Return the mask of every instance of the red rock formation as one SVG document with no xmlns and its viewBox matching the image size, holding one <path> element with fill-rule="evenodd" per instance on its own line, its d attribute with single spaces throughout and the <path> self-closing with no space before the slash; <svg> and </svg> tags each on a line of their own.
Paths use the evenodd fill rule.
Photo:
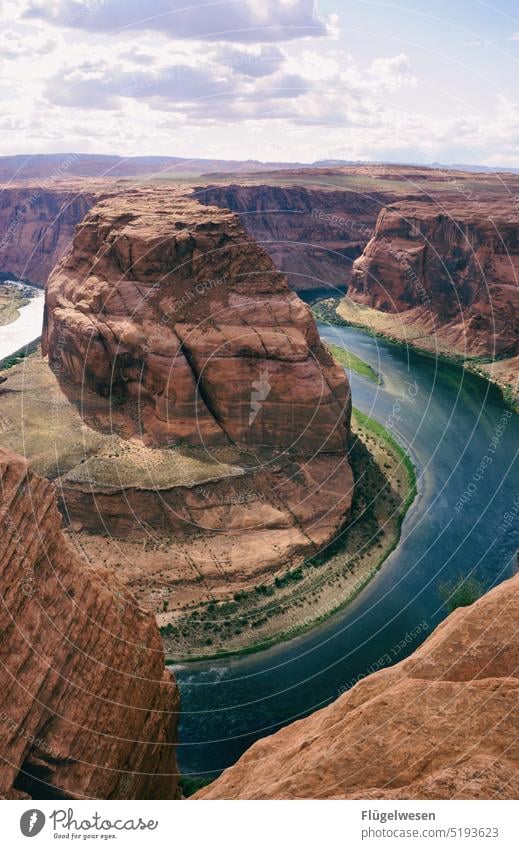
<svg viewBox="0 0 519 849">
<path fill-rule="evenodd" d="M 0 508 L 1 664 L 0 677 L 0 795 L 9 798 L 172 798 L 176 795 L 177 775 L 174 746 L 179 702 L 175 682 L 165 668 L 160 636 L 152 615 L 136 607 L 134 600 L 114 583 L 113 577 L 78 560 L 63 536 L 52 484 L 26 470 L 25 461 L 0 449 L 1 497 Z"/>
<path fill-rule="evenodd" d="M 512 356 L 519 352 L 519 215 L 509 200 L 456 203 L 401 202 L 380 213 L 374 236 L 354 265 L 348 296 L 355 301 L 386 312 L 403 314 L 403 321 L 448 344 L 453 351 L 472 356 Z"/>
<path fill-rule="evenodd" d="M 134 425 L 155 443 L 180 439 L 192 444 L 228 445 L 232 443 L 290 449 L 304 453 L 343 451 L 348 436 L 350 408 L 349 388 L 344 373 L 320 342 L 310 310 L 289 290 L 285 278 L 277 272 L 267 254 L 246 234 L 235 215 L 224 210 L 203 206 L 176 191 L 155 189 L 124 193 L 98 204 L 85 218 L 75 237 L 72 251 L 62 260 L 48 281 L 43 345 L 51 365 L 62 380 L 138 406 L 139 416 Z"/>
<path fill-rule="evenodd" d="M 70 245 L 76 225 L 82 220 L 100 192 L 79 181 L 75 184 L 35 184 L 0 187 L 0 274 L 18 277 L 40 286 L 44 285 L 50 272 L 63 253 Z"/>
<path fill-rule="evenodd" d="M 43 346 L 64 390 L 76 401 L 80 391 L 82 412 L 88 418 L 92 392 L 117 398 L 116 417 L 105 416 L 105 426 L 153 446 L 176 447 L 172 461 L 183 467 L 182 451 L 202 451 L 197 457 L 212 467 L 204 480 L 180 480 L 177 473 L 169 481 L 133 486 L 114 479 L 101 484 L 85 465 L 59 479 L 65 511 L 78 529 L 124 537 L 148 536 L 150 527 L 171 534 L 175 544 L 194 543 L 189 555 L 217 589 L 232 590 L 232 582 L 250 582 L 316 551 L 332 539 L 347 517 L 353 493 L 352 475 L 346 454 L 351 406 L 348 379 L 321 343 L 310 310 L 291 291 L 266 254 L 243 229 L 234 213 L 202 205 L 174 189 L 133 190 L 96 204 L 78 229 L 72 249 L 56 268 L 48 281 Z M 229 448 L 238 453 L 229 461 L 237 468 L 229 479 L 215 452 Z M 184 570 L 170 580 L 186 579 Z"/>
<path fill-rule="evenodd" d="M 335 798 L 384 799 L 516 798 L 519 791 L 517 720 L 519 638 L 517 628 L 519 613 L 519 575 L 499 586 L 470 607 L 459 609 L 440 625 L 420 648 L 401 663 L 368 676 L 329 706 L 254 744 L 233 767 L 194 797 L 201 799 Z"/>
<path fill-rule="evenodd" d="M 372 192 L 368 190 L 364 193 L 315 186 L 307 188 L 303 185 L 267 185 L 263 184 L 243 185 L 232 184 L 220 186 L 214 185 L 196 190 L 195 195 L 201 202 L 230 209 L 238 214 L 242 225 L 270 255 L 277 269 L 286 274 L 293 290 L 298 291 L 336 287 L 344 288 L 349 282 L 353 262 L 361 253 L 373 233 L 378 214 L 382 205 L 394 199 L 391 195 Z M 304 184 L 304 172 L 300 178 Z"/>
</svg>

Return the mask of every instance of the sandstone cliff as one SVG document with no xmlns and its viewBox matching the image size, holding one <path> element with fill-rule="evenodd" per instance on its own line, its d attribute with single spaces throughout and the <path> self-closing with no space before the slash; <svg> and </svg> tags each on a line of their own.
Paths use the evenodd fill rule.
<svg viewBox="0 0 519 849">
<path fill-rule="evenodd" d="M 513 356 L 519 353 L 519 215 L 510 200 L 458 203 L 402 202 L 381 211 L 374 236 L 354 265 L 348 296 L 353 301 L 385 312 L 398 314 L 403 326 L 422 331 L 424 347 L 433 348 L 435 337 L 455 352 L 468 356 Z"/>
<path fill-rule="evenodd" d="M 201 202 L 227 208 L 238 214 L 242 225 L 270 255 L 276 267 L 287 275 L 292 289 L 299 291 L 328 288 L 338 287 L 343 290 L 350 278 L 353 261 L 359 257 L 372 234 L 382 204 L 394 199 L 391 195 L 371 191 L 357 192 L 331 188 L 305 187 L 304 172 L 301 176 L 301 185 L 237 185 L 214 185 L 196 190 L 195 195 Z"/>
<path fill-rule="evenodd" d="M 93 187 L 86 182 L 78 181 L 74 184 L 32 184 L 0 187 L 0 274 L 18 277 L 40 286 L 44 285 L 50 272 L 63 253 L 70 245 L 76 225 L 81 221 L 100 193 L 100 188 Z"/>
<path fill-rule="evenodd" d="M 202 205 L 174 190 L 146 189 L 127 192 L 98 204 L 86 217 L 77 232 L 72 249 L 54 271 L 48 283 L 43 345 L 53 369 L 65 380 L 117 400 L 138 402 L 140 413 L 139 427 L 156 442 L 178 439 L 195 445 L 242 443 L 310 451 L 342 451 L 348 435 L 350 407 L 349 388 L 344 373 L 321 344 L 310 310 L 289 290 L 285 278 L 276 271 L 268 255 L 245 233 L 236 216 L 226 211 Z"/>
<path fill-rule="evenodd" d="M 459 609 L 449 616 L 414 654 L 399 664 L 368 676 L 329 706 L 254 744 L 240 760 L 194 798 L 203 799 L 340 798 L 381 799 L 516 798 L 519 791 L 517 721 L 519 639 L 517 629 L 519 613 L 519 575 L 499 586 L 470 607 Z"/>
<path fill-rule="evenodd" d="M 133 599 L 118 587 L 111 576 L 78 560 L 63 536 L 52 484 L 27 471 L 24 460 L 0 449 L 0 561 L 2 596 L 0 623 L 2 667 L 0 697 L 0 738 L 1 746 L 0 795 L 9 798 L 172 798 L 176 795 L 177 775 L 174 746 L 179 702 L 175 682 L 165 668 L 160 636 L 152 615 L 138 608 Z"/>
<path fill-rule="evenodd" d="M 78 229 L 72 247 L 53 272 L 48 281 L 43 346 L 62 389 L 79 408 L 86 424 L 123 438 L 130 449 L 115 443 L 78 463 L 76 449 L 58 465 L 64 509 L 75 529 L 125 538 L 148 537 L 150 527 L 162 534 L 167 559 L 152 585 L 161 598 L 166 575 L 169 588 L 223 595 L 301 561 L 331 540 L 347 519 L 354 490 L 347 452 L 351 405 L 348 381 L 343 370 L 321 344 L 311 312 L 289 288 L 265 251 L 247 234 L 234 213 L 200 204 L 177 188 L 143 188 L 103 200 L 90 211 Z M 160 559 L 158 553 L 131 577 L 143 593 Z M 62 417 L 57 453 L 67 442 Z"/>
</svg>

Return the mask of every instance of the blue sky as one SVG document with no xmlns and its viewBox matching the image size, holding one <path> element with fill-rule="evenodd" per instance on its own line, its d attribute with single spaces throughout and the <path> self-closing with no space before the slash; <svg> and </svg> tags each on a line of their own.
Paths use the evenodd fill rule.
<svg viewBox="0 0 519 849">
<path fill-rule="evenodd" d="M 306 162 L 324 158 L 364 159 L 381 161 L 458 162 L 519 167 L 519 108 L 518 103 L 519 5 L 511 0 L 489 3 L 476 0 L 377 2 L 369 0 L 233 0 L 133 0 L 8 0 L 0 3 L 1 123 L 3 131 L 0 153 L 72 151 L 118 153 L 123 155 L 156 154 Z"/>
</svg>

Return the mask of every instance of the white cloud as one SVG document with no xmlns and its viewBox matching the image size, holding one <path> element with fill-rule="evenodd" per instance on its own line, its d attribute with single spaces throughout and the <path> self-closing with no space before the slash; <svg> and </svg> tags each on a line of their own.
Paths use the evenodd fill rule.
<svg viewBox="0 0 519 849">
<path fill-rule="evenodd" d="M 326 22 L 320 17 L 312 0 L 193 0 L 133 0 L 26 0 L 21 11 L 23 18 L 45 21 L 59 27 L 64 27 L 93 32 L 139 31 L 154 30 L 175 39 L 202 39 L 211 41 L 245 42 L 280 42 L 306 37 L 315 37 L 328 35 Z"/>
<path fill-rule="evenodd" d="M 21 59 L 26 57 L 39 56 L 51 52 L 57 48 L 58 41 L 41 32 L 25 32 L 23 35 L 11 29 L 7 29 L 0 32 L 0 60 Z"/>
</svg>

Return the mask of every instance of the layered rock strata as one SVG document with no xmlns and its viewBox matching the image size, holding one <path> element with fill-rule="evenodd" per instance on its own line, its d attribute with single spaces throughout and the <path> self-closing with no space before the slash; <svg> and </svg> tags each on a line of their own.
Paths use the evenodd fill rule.
<svg viewBox="0 0 519 849">
<path fill-rule="evenodd" d="M 348 296 L 353 302 L 397 315 L 403 329 L 409 326 L 414 338 L 420 330 L 423 347 L 434 348 L 434 340 L 465 356 L 510 357 L 519 354 L 519 214 L 511 202 L 499 201 L 457 203 L 402 202 L 381 211 L 375 233 L 360 258 L 355 261 Z"/>
<path fill-rule="evenodd" d="M 383 204 L 394 200 L 394 196 L 370 191 L 358 192 L 330 188 L 306 187 L 302 185 L 245 185 L 231 184 L 227 185 L 211 185 L 195 191 L 195 195 L 201 202 L 229 209 L 238 214 L 242 225 L 270 255 L 277 269 L 286 274 L 292 289 L 299 292 L 329 288 L 332 294 L 335 289 L 344 290 L 350 280 L 353 261 L 359 257 L 373 233 L 378 214 Z"/>
<path fill-rule="evenodd" d="M 0 186 L 0 274 L 24 279 L 36 285 L 44 286 L 50 272 L 63 253 L 70 245 L 76 226 L 84 217 L 88 210 L 101 195 L 102 189 L 86 182 L 78 181 L 74 183 L 51 183 Z"/>
<path fill-rule="evenodd" d="M 108 573 L 79 561 L 62 534 L 54 487 L 46 480 L 28 471 L 24 460 L 1 449 L 0 454 L 0 581 L 1 591 L 0 750 L 1 754 L 0 793 L 5 798 L 172 798 L 176 796 L 177 778 L 175 743 L 179 700 L 175 680 L 164 669 L 164 654 L 154 616 L 142 610 Z"/>
<path fill-rule="evenodd" d="M 291 290 L 264 250 L 247 234 L 233 212 L 199 204 L 180 190 L 155 188 L 129 191 L 96 204 L 78 228 L 72 248 L 55 269 L 48 281 L 43 346 L 63 391 L 80 409 L 85 423 L 134 445 L 135 457 L 118 444 L 97 457 L 59 470 L 64 511 L 75 528 L 125 538 L 148 537 L 150 528 L 166 536 L 165 545 L 187 541 L 192 547 L 180 559 L 201 569 L 219 589 L 285 567 L 326 544 L 346 521 L 353 493 L 352 473 L 347 458 L 351 403 L 347 377 L 321 343 L 310 311 Z M 170 471 L 157 477 L 157 466 Z M 114 458 L 121 452 L 125 454 L 119 465 Z M 142 474 L 129 472 L 132 463 Z"/>
<path fill-rule="evenodd" d="M 75 237 L 72 250 L 55 269 L 48 283 L 43 345 L 52 367 L 61 379 L 111 397 L 118 405 L 127 400 L 140 405 L 139 426 L 146 437 L 157 442 L 183 440 L 190 444 L 242 444 L 322 452 L 342 451 L 348 436 L 350 402 L 348 384 L 343 372 L 321 344 L 310 310 L 288 289 L 286 279 L 275 270 L 269 257 L 245 232 L 234 214 L 202 205 L 176 192 L 155 190 L 125 193 L 97 205 L 83 221 Z"/>
<path fill-rule="evenodd" d="M 458 609 L 443 622 L 419 649 L 403 662 L 368 676 L 329 706 L 254 744 L 231 769 L 194 797 L 202 799 L 342 798 L 365 799 L 517 799 L 519 787 L 516 705 L 519 692 L 518 668 L 519 646 L 517 627 L 519 612 L 519 575 L 499 586 L 470 607 Z"/>
</svg>

